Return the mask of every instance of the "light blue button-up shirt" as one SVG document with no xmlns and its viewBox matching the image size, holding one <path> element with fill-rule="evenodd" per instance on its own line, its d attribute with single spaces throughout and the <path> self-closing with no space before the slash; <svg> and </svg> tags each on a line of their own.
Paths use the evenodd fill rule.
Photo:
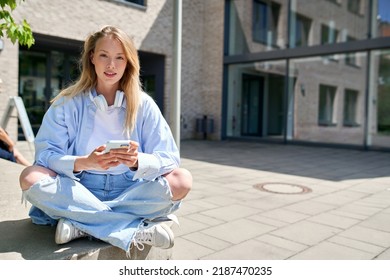
<svg viewBox="0 0 390 280">
<path fill-rule="evenodd" d="M 77 156 L 85 156 L 86 147 L 93 130 L 94 118 L 97 108 L 90 98 L 88 92 L 77 95 L 73 98 L 61 98 L 51 105 L 44 117 L 40 128 L 35 139 L 35 164 L 49 168 L 59 174 L 62 174 L 74 179 L 78 179 L 73 174 L 75 160 Z M 153 180 L 158 177 L 178 167 L 180 162 L 179 152 L 169 127 L 155 102 L 146 93 L 142 93 L 135 127 L 129 139 L 139 143 L 138 153 L 138 169 L 133 172 L 133 179 Z M 125 121 L 126 107 L 126 103 L 123 102 L 120 113 L 120 119 Z"/>
</svg>

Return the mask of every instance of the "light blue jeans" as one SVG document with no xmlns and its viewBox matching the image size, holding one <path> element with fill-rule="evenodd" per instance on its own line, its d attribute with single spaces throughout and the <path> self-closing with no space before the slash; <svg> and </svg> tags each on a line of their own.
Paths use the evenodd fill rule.
<svg viewBox="0 0 390 280">
<path fill-rule="evenodd" d="M 83 172 L 78 175 L 79 181 L 60 175 L 54 178 L 46 176 L 23 193 L 24 198 L 32 204 L 29 214 L 34 224 L 56 225 L 58 218 L 66 218 L 77 228 L 96 238 L 107 242 L 128 252 L 136 232 L 145 220 L 151 220 L 165 217 L 180 208 L 180 201 L 172 201 L 172 195 L 168 182 L 164 177 L 160 177 L 153 181 L 133 181 L 130 171 L 121 175 L 97 174 Z"/>
</svg>

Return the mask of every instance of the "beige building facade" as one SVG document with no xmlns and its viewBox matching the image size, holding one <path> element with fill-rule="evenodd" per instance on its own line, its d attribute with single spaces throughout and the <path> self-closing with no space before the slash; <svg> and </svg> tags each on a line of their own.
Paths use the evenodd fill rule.
<svg viewBox="0 0 390 280">
<path fill-rule="evenodd" d="M 81 1 L 71 0 L 67 1 L 57 0 L 30 0 L 21 3 L 13 13 L 16 20 L 26 19 L 32 28 L 36 42 L 32 48 L 28 49 L 14 45 L 4 37 L 4 48 L 0 54 L 0 78 L 2 82 L 0 86 L 0 115 L 3 115 L 10 96 L 22 96 L 26 106 L 34 132 L 38 130 L 43 111 L 48 108 L 48 101 L 58 93 L 60 89 L 77 76 L 77 61 L 83 41 L 87 35 L 106 25 L 114 25 L 126 31 L 133 39 L 137 48 L 140 52 L 141 70 L 148 93 L 153 94 L 165 117 L 171 123 L 169 113 L 171 104 L 171 68 L 173 52 L 173 0 L 147 0 L 141 5 L 119 0 L 87 0 Z M 224 2 L 217 0 L 208 1 L 197 0 L 182 2 L 182 30 L 181 139 L 197 138 L 196 121 L 205 115 L 214 117 L 215 131 L 220 130 L 222 77 Z M 17 123 L 15 118 L 8 123 L 7 129 L 16 139 Z M 209 135 L 214 139 L 219 139 L 221 135 L 217 132 Z M 16 116 L 16 109 L 12 115 Z"/>
</svg>

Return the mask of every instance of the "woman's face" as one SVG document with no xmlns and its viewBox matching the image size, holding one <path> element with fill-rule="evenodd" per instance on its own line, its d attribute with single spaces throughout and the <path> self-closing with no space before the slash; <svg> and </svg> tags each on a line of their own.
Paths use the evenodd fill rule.
<svg viewBox="0 0 390 280">
<path fill-rule="evenodd" d="M 127 65 L 127 61 L 122 44 L 111 36 L 107 36 L 99 39 L 96 43 L 95 50 L 91 56 L 91 60 L 95 67 L 95 71 L 97 75 L 98 79 L 98 85 L 103 86 L 113 86 L 117 85 L 122 77 Z"/>
</svg>

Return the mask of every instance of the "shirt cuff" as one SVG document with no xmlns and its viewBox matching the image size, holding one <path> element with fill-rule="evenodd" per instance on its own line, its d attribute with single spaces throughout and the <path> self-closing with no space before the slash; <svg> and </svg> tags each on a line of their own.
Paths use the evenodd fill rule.
<svg viewBox="0 0 390 280">
<path fill-rule="evenodd" d="M 138 155 L 138 168 L 133 178 L 135 180 L 143 179 L 145 180 L 152 181 L 157 178 L 157 177 L 161 175 L 159 174 L 160 166 L 161 165 L 159 159 L 154 155 L 152 154 L 140 153 Z"/>
<path fill-rule="evenodd" d="M 68 155 L 67 156 L 63 156 L 60 158 L 54 159 L 50 162 L 52 163 L 49 168 L 56 172 L 60 174 L 63 174 L 75 180 L 79 180 L 74 174 L 73 169 L 74 171 L 74 163 L 77 157 Z"/>
</svg>

